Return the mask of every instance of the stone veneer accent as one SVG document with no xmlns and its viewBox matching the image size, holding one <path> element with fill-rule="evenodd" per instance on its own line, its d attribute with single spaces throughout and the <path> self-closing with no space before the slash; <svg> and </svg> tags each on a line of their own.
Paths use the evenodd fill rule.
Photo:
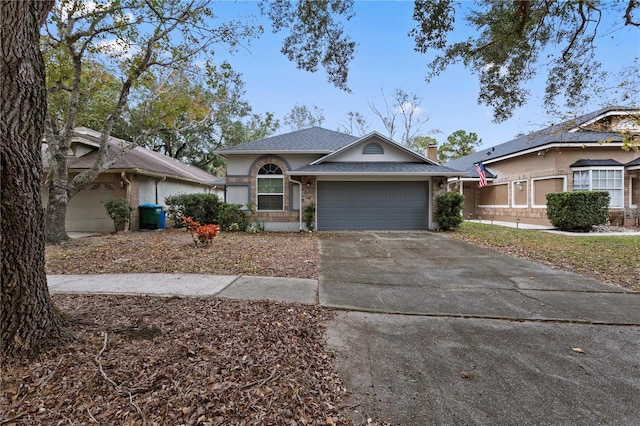
<svg viewBox="0 0 640 426">
<path fill-rule="evenodd" d="M 291 182 L 289 180 L 287 164 L 281 157 L 273 155 L 269 155 L 258 158 L 252 166 L 249 177 L 234 179 L 234 182 L 248 183 L 251 202 L 257 207 L 257 174 L 260 168 L 265 165 L 270 163 L 275 164 L 280 167 L 283 172 L 284 211 L 255 211 L 254 220 L 258 222 L 299 222 L 299 212 L 291 210 L 290 193 Z"/>
</svg>

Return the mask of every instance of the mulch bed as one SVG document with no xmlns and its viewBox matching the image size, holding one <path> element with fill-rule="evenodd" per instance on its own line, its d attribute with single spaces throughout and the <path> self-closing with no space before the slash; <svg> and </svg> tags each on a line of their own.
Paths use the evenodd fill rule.
<svg viewBox="0 0 640 426">
<path fill-rule="evenodd" d="M 317 279 L 319 262 L 318 241 L 315 233 L 265 233 L 253 234 L 224 232 L 215 237 L 211 244 L 196 246 L 189 233 L 183 229 L 172 229 L 164 231 L 121 232 L 114 234 L 70 240 L 64 245 L 46 246 L 46 269 L 48 274 L 141 273 L 187 273 L 233 275 L 252 275 Z"/>
</svg>

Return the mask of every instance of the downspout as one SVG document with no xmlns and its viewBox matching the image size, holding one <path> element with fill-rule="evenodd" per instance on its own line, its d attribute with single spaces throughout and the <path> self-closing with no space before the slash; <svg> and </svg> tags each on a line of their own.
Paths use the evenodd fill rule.
<svg viewBox="0 0 640 426">
<path fill-rule="evenodd" d="M 131 182 L 126 178 L 126 174 L 123 170 L 123 172 L 121 172 L 121 178 L 124 183 L 125 181 L 126 187 L 126 193 L 125 198 L 127 202 L 128 205 L 130 205 L 131 187 Z M 125 225 L 125 231 L 131 230 L 130 229 L 130 222 L 126 220 Z"/>
<path fill-rule="evenodd" d="M 299 229 L 300 233 L 303 229 L 302 228 L 302 192 L 303 190 L 302 183 L 293 179 L 289 176 L 289 181 L 298 184 L 299 188 Z"/>
<path fill-rule="evenodd" d="M 163 176 L 162 179 L 158 180 L 156 180 L 155 185 L 155 204 L 159 204 L 158 201 L 158 184 L 161 182 L 166 180 L 166 176 Z"/>
</svg>

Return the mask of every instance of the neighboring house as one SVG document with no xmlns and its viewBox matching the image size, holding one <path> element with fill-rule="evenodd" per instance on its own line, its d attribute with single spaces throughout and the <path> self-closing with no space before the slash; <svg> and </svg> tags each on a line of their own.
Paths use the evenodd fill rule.
<svg viewBox="0 0 640 426">
<path fill-rule="evenodd" d="M 265 226 L 265 230 L 297 231 L 305 229 L 302 219 L 302 212 L 310 203 L 316 206 L 315 225 L 316 230 L 392 230 L 431 229 L 437 227 L 434 211 L 434 199 L 436 192 L 444 189 L 447 178 L 460 176 L 461 172 L 437 164 L 435 160 L 420 155 L 377 133 L 357 137 L 317 127 L 293 132 L 235 146 L 216 153 L 227 158 L 227 201 L 255 208 L 254 221 Z M 429 150 L 435 159 L 436 149 L 433 145 Z"/>
<path fill-rule="evenodd" d="M 514 222 L 518 219 L 523 223 L 550 225 L 546 213 L 546 194 L 552 192 L 583 190 L 605 190 L 611 194 L 610 207 L 612 223 L 632 225 L 637 223 L 640 203 L 640 152 L 634 149 L 626 151 L 622 149 L 624 136 L 640 136 L 639 111 L 631 108 L 611 107 L 591 113 L 446 163 L 447 167 L 467 171 L 470 177 L 448 179 L 448 190 L 461 192 L 465 198 L 464 217 L 473 219 L 509 221 Z M 479 189 L 479 177 L 474 165 L 481 161 L 486 171 L 487 185 Z"/>
<path fill-rule="evenodd" d="M 224 201 L 224 181 L 196 167 L 159 153 L 142 147 L 136 147 L 129 151 L 108 170 L 100 174 L 97 179 L 71 198 L 67 209 L 66 228 L 67 232 L 114 232 L 113 220 L 106 213 L 103 203 L 108 196 L 127 199 L 130 205 L 135 208 L 130 224 L 132 230 L 139 229 L 139 211 L 137 207 L 142 204 L 155 204 L 164 205 L 166 197 L 182 193 L 215 193 Z M 84 127 L 75 128 L 68 159 L 69 178 L 91 167 L 97 158 L 101 133 Z M 112 137 L 109 142 L 109 158 L 117 154 L 128 142 Z M 44 180 L 48 181 L 48 155 L 45 143 L 43 150 Z M 43 202 L 46 206 L 48 194 L 47 185 L 43 185 Z"/>
</svg>

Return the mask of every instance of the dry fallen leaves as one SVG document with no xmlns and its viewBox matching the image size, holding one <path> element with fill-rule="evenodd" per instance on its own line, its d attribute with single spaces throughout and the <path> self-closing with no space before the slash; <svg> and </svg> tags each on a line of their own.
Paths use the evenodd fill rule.
<svg viewBox="0 0 640 426">
<path fill-rule="evenodd" d="M 46 352 L 37 361 L 2 365 L 3 391 L 0 397 L 2 420 L 13 419 L 21 424 L 95 423 L 108 424 L 352 424 L 339 408 L 345 391 L 332 366 L 332 356 L 324 350 L 322 322 L 332 317 L 330 311 L 310 305 L 216 299 L 54 295 L 55 302 L 66 314 L 78 342 Z"/>
<path fill-rule="evenodd" d="M 318 275 L 319 254 L 317 236 L 312 233 L 261 233 L 257 234 L 235 233 L 220 233 L 210 245 L 195 247 L 188 231 L 171 229 L 164 231 L 131 232 L 76 239 L 64 245 L 46 247 L 46 269 L 49 274 L 133 273 L 202 273 L 228 275 L 251 275 L 316 279 Z"/>
<path fill-rule="evenodd" d="M 279 425 L 351 425 L 347 408 L 340 403 L 347 391 L 332 368 L 333 355 L 326 351 L 322 323 L 332 316 L 332 312 L 317 306 L 263 301 L 241 301 L 213 298 L 53 295 L 54 302 L 67 318 L 69 327 L 77 339 L 74 343 L 48 351 L 35 360 L 1 364 L 0 424 L 92 424 Z M 317 278 L 319 257 L 316 234 L 266 233 L 255 235 L 221 233 L 210 246 L 194 248 L 188 232 L 170 230 L 162 232 L 133 232 L 74 240 L 64 246 L 48 246 L 46 251 L 47 273 L 62 274 L 171 272 L 254 275 L 309 278 Z"/>
</svg>

